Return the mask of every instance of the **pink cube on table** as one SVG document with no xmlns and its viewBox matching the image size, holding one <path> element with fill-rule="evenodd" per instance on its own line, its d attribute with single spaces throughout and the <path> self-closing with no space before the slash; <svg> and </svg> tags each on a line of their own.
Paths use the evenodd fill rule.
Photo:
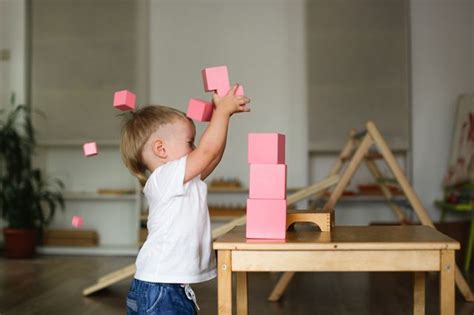
<svg viewBox="0 0 474 315">
<path fill-rule="evenodd" d="M 248 163 L 253 164 L 285 164 L 285 135 L 278 133 L 249 133 L 248 136 Z"/>
<path fill-rule="evenodd" d="M 210 121 L 213 113 L 214 107 L 215 106 L 211 103 L 203 100 L 190 98 L 189 103 L 188 101 L 187 117 L 199 121 Z"/>
<path fill-rule="evenodd" d="M 230 88 L 227 66 L 220 66 L 214 67 L 206 68 L 202 70 L 202 75 L 204 86 L 204 90 L 207 92 L 216 91 L 219 96 L 223 96 L 226 95 Z"/>
<path fill-rule="evenodd" d="M 98 148 L 96 142 L 88 142 L 90 143 L 85 143 L 83 146 L 84 155 L 87 157 L 94 156 L 98 154 Z"/>
<path fill-rule="evenodd" d="M 122 90 L 114 93 L 114 97 L 113 106 L 118 109 L 122 111 L 134 110 L 136 106 L 136 95 L 133 93 L 127 90 Z"/>
<path fill-rule="evenodd" d="M 286 239 L 286 224 L 287 206 L 286 199 L 282 200 L 249 199 L 247 199 L 246 222 L 246 238 L 271 239 Z"/>
<path fill-rule="evenodd" d="M 286 199 L 287 168 L 286 164 L 250 164 L 249 196 L 252 199 Z"/>
<path fill-rule="evenodd" d="M 72 221 L 72 225 L 77 228 L 81 226 L 84 222 L 83 218 L 79 216 L 73 216 Z"/>
</svg>

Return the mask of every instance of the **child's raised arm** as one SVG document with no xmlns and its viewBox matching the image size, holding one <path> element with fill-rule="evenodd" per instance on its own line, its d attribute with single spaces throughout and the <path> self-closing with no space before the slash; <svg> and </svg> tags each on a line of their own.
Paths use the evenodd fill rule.
<svg viewBox="0 0 474 315">
<path fill-rule="evenodd" d="M 220 97 L 215 93 L 213 98 L 216 108 L 208 126 L 204 132 L 196 149 L 188 155 L 184 180 L 186 182 L 201 174 L 211 166 L 215 167 L 222 156 L 226 141 L 230 116 L 235 113 L 242 112 L 246 112 L 251 111 L 245 106 L 250 100 L 244 96 L 236 96 L 235 92 L 239 85 L 234 85 L 225 97 Z M 209 174 L 203 174 L 206 176 Z"/>
</svg>

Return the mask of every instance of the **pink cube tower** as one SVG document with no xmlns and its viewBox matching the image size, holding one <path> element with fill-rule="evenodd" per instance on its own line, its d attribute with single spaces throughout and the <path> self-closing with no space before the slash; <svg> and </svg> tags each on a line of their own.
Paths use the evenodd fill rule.
<svg viewBox="0 0 474 315">
<path fill-rule="evenodd" d="M 201 121 L 210 121 L 214 109 L 214 105 L 212 103 L 204 101 L 199 99 L 195 99 L 191 98 L 188 103 L 187 116 L 192 119 L 194 120 Z"/>
<path fill-rule="evenodd" d="M 85 143 L 83 146 L 83 151 L 85 156 L 88 157 L 98 155 L 98 148 L 96 142 L 88 142 L 90 143 Z"/>
<path fill-rule="evenodd" d="M 114 97 L 113 106 L 118 109 L 122 111 L 125 111 L 134 110 L 136 106 L 136 95 L 133 93 L 127 90 L 122 90 L 114 93 Z"/>
<path fill-rule="evenodd" d="M 286 195 L 287 167 L 285 163 L 285 135 L 277 133 L 253 133 L 248 135 L 248 160 L 250 165 L 249 196 L 247 200 L 247 217 L 246 238 L 269 239 L 285 239 L 286 235 L 286 210 L 287 204 Z"/>
</svg>

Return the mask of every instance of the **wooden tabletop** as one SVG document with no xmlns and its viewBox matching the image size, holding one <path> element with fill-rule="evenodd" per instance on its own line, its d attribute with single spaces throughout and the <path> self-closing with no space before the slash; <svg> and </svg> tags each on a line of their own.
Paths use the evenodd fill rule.
<svg viewBox="0 0 474 315">
<path fill-rule="evenodd" d="M 226 234 L 219 238 L 214 243 L 214 249 L 221 250 L 326 250 L 395 250 L 399 249 L 406 250 L 460 249 L 460 244 L 455 240 L 428 226 L 414 225 L 410 226 L 337 226 L 330 232 L 302 231 L 288 231 L 286 240 L 268 240 L 246 239 L 245 234 L 245 226 L 240 226 L 235 228 Z"/>
</svg>

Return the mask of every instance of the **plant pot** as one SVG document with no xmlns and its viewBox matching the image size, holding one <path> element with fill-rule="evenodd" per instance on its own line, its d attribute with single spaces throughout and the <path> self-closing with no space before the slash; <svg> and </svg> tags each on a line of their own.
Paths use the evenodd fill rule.
<svg viewBox="0 0 474 315">
<path fill-rule="evenodd" d="M 5 252 L 5 257 L 10 258 L 32 258 L 35 253 L 37 234 L 35 229 L 20 229 L 4 228 Z"/>
</svg>

